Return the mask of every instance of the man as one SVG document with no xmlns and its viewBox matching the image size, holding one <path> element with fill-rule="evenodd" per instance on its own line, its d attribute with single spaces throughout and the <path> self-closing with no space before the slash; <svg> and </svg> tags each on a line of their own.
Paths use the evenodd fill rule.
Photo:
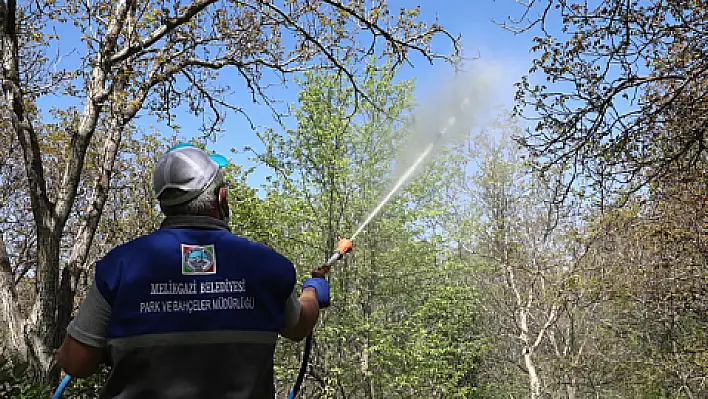
<svg viewBox="0 0 708 399">
<path fill-rule="evenodd" d="M 67 336 L 59 352 L 59 365 L 73 377 L 89 377 L 104 362 L 111 366 L 111 372 L 101 394 L 101 398 L 274 398 L 273 355 L 278 334 L 294 340 L 302 340 L 316 324 L 320 308 L 329 304 L 329 286 L 325 278 L 306 279 L 299 299 L 296 293 L 296 270 L 289 260 L 266 246 L 252 242 L 231 233 L 228 226 L 229 209 L 222 168 L 228 162 L 221 156 L 210 156 L 199 148 L 182 144 L 171 149 L 157 164 L 154 174 L 154 190 L 166 217 L 157 231 L 115 248 L 96 264 L 95 278 L 76 316 L 67 329 Z"/>
</svg>

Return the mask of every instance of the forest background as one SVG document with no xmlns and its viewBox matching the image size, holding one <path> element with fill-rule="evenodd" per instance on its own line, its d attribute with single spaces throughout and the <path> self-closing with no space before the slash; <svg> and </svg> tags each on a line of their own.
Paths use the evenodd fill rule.
<svg viewBox="0 0 708 399">
<path fill-rule="evenodd" d="M 523 6 L 512 1 L 450 2 L 412 6 L 408 2 L 347 0 L 179 0 L 113 1 L 1 0 L 0 13 L 3 94 L 0 103 L 0 235 L 1 397 L 45 397 L 61 376 L 53 357 L 92 277 L 94 262 L 115 246 L 156 229 L 161 219 L 152 191 L 151 172 L 158 157 L 177 141 L 187 140 L 230 156 L 231 225 L 236 233 L 272 246 L 295 262 L 301 280 L 331 253 L 338 237 L 353 233 L 405 168 L 431 142 L 435 148 L 427 161 L 354 241 L 355 250 L 331 274 L 333 302 L 317 326 L 313 357 L 301 396 L 311 398 L 471 398 L 502 397 L 561 398 L 699 398 L 708 395 L 708 296 L 707 249 L 708 6 L 704 1 L 534 0 Z M 299 366 L 301 345 L 282 340 L 276 354 L 276 383 L 279 397 L 286 395 Z M 106 371 L 90 379 L 73 381 L 66 397 L 95 397 Z M 453 134 L 436 134 L 452 115 L 460 122 Z"/>
</svg>

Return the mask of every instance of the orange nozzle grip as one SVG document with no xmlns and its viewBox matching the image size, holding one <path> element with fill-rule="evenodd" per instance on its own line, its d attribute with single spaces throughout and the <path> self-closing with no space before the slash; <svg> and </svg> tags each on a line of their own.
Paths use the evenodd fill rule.
<svg viewBox="0 0 708 399">
<path fill-rule="evenodd" d="M 341 238 L 338 242 L 337 250 L 344 254 L 349 252 L 352 251 L 353 246 L 351 240 L 345 238 Z"/>
</svg>

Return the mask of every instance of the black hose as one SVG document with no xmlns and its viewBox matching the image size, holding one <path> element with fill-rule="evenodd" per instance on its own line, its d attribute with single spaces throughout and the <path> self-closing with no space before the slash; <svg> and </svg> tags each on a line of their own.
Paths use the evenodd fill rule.
<svg viewBox="0 0 708 399">
<path fill-rule="evenodd" d="M 296 381 L 287 399 L 294 399 L 298 393 L 301 387 L 309 362 L 309 357 L 311 350 L 313 336 L 313 332 L 311 330 L 306 339 L 305 346 L 299 371 Z"/>
</svg>

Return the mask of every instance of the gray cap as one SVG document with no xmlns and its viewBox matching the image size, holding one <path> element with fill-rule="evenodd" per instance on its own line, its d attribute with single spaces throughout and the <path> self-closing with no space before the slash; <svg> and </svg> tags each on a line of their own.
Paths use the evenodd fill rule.
<svg viewBox="0 0 708 399">
<path fill-rule="evenodd" d="M 223 156 L 217 155 L 211 156 L 199 148 L 186 144 L 180 144 L 168 151 L 158 162 L 155 168 L 153 178 L 153 186 L 155 194 L 162 204 L 169 206 L 181 204 L 199 196 L 211 183 L 222 166 L 227 162 Z M 174 198 L 159 199 L 165 190 L 170 188 L 182 190 L 184 194 Z"/>
</svg>

